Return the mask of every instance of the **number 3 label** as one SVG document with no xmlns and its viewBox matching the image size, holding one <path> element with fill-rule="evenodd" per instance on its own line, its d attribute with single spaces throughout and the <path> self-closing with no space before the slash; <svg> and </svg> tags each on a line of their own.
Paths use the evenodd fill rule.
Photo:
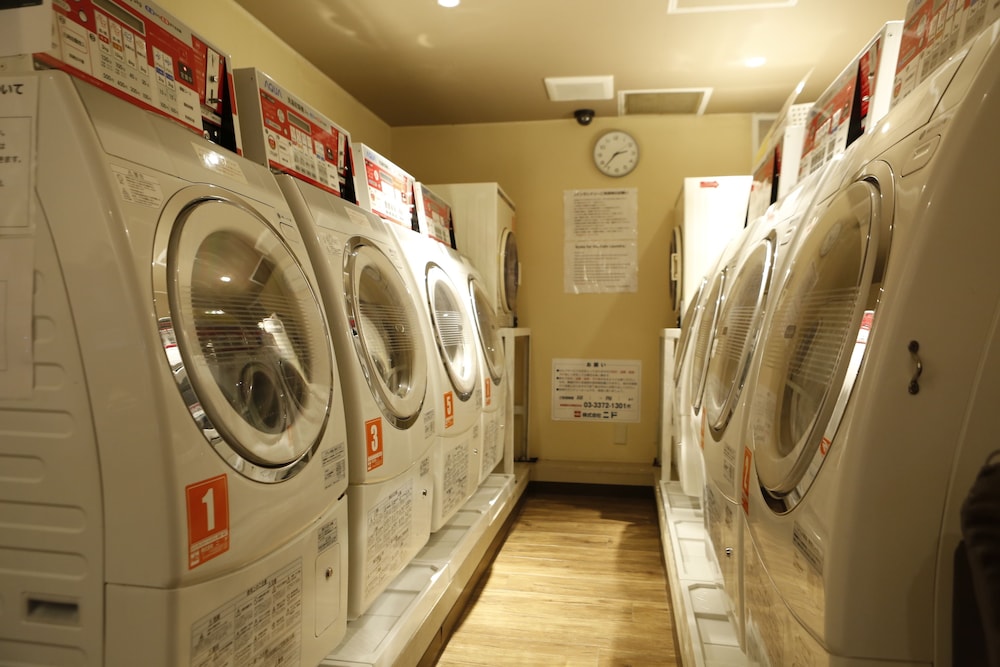
<svg viewBox="0 0 1000 667">
<path fill-rule="evenodd" d="M 187 514 L 189 542 L 189 559 L 188 568 L 192 569 L 228 551 L 230 538 L 227 476 L 220 476 L 190 485 L 186 487 Z"/>
<path fill-rule="evenodd" d="M 379 417 L 365 422 L 367 461 L 367 471 L 370 472 L 382 466 L 384 462 L 384 449 L 382 435 L 382 419 Z"/>
<path fill-rule="evenodd" d="M 454 426 L 455 420 L 455 410 L 453 393 L 449 391 L 444 393 L 443 398 L 444 406 L 445 428 L 450 428 Z"/>
</svg>

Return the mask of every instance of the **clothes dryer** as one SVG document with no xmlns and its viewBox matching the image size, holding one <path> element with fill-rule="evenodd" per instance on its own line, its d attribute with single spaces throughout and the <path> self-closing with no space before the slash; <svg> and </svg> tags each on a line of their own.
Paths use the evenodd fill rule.
<svg viewBox="0 0 1000 667">
<path fill-rule="evenodd" d="M 879 130 L 858 142 L 862 166 L 845 179 L 827 204 L 801 228 L 787 273 L 761 331 L 762 362 L 748 412 L 752 461 L 744 478 L 749 534 L 746 591 L 748 653 L 762 665 L 954 665 L 971 663 L 957 655 L 964 647 L 952 641 L 953 586 L 959 567 L 959 506 L 995 442 L 995 411 L 1000 395 L 997 378 L 1000 341 L 1000 268 L 994 256 L 1000 237 L 993 221 L 1000 199 L 994 176 L 1000 168 L 1000 73 L 999 26 L 993 25 L 933 74 L 884 118 Z"/>
<path fill-rule="evenodd" d="M 683 234 L 682 229 L 680 225 L 673 227 L 669 252 L 669 286 L 670 302 L 672 310 L 677 313 L 677 322 L 680 323 L 681 317 L 683 286 Z"/>
<path fill-rule="evenodd" d="M 397 240 L 422 300 L 422 307 L 432 330 L 427 333 L 428 383 L 429 398 L 424 427 L 432 430 L 436 439 L 433 461 L 434 497 L 431 532 L 439 531 L 472 495 L 478 486 L 482 440 L 479 354 L 476 327 L 464 289 L 463 273 L 453 279 L 450 259 L 441 243 L 420 233 L 391 222 L 385 224 Z"/>
<path fill-rule="evenodd" d="M 276 176 L 298 224 L 315 268 L 340 364 L 348 442 L 350 530 L 348 618 L 359 618 L 429 538 L 433 503 L 432 455 L 434 431 L 424 425 L 428 378 L 426 341 L 416 288 L 388 230 L 379 217 L 324 190 L 285 175 Z"/>
<path fill-rule="evenodd" d="M 17 93 L 0 97 L 0 132 L 21 166 L 7 173 L 0 241 L 0 289 L 8 306 L 0 323 L 7 343 L 0 392 L 0 499 L 10 512 L 0 539 L 5 564 L 0 569 L 0 644 L 6 661 L 22 664 L 91 664 L 114 665 L 245 664 L 278 659 L 315 664 L 339 642 L 346 628 L 346 444 L 340 383 L 315 278 L 286 204 L 269 171 L 208 142 L 182 125 L 137 107 L 57 70 L 18 73 L 9 63 L 0 87 Z"/>
</svg>

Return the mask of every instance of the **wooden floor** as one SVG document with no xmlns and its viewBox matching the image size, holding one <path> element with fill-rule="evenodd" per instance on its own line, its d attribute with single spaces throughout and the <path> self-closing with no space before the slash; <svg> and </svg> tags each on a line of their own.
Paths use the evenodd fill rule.
<svg viewBox="0 0 1000 667">
<path fill-rule="evenodd" d="M 507 539 L 473 591 L 468 606 L 436 662 L 439 667 L 478 666 L 541 666 L 632 667 L 680 665 L 674 647 L 673 623 L 662 557 L 655 500 L 651 488 L 648 497 L 623 497 L 601 488 L 570 492 L 565 486 L 533 484 L 529 486 Z"/>
</svg>

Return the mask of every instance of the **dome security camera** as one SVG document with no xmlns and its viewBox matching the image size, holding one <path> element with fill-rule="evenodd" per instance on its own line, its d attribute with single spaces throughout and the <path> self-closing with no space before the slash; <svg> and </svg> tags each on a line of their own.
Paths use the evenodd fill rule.
<svg viewBox="0 0 1000 667">
<path fill-rule="evenodd" d="M 593 109 L 578 109 L 574 111 L 574 116 L 576 120 L 580 125 L 585 126 L 589 125 L 593 120 L 595 113 Z"/>
</svg>

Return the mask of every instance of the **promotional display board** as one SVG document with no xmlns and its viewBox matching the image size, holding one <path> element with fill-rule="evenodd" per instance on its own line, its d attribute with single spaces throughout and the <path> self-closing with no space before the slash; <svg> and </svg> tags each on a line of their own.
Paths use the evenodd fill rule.
<svg viewBox="0 0 1000 667">
<path fill-rule="evenodd" d="M 813 105 L 806 127 L 800 170 L 800 179 L 812 173 L 870 129 L 888 112 L 892 98 L 892 74 L 895 70 L 903 31 L 903 21 L 890 21 L 883 27 L 841 73 Z"/>
<path fill-rule="evenodd" d="M 363 144 L 358 144 L 351 148 L 355 167 L 355 187 L 359 206 L 374 213 L 382 218 L 413 229 L 414 195 L 414 177 L 369 147 Z"/>
<path fill-rule="evenodd" d="M 896 104 L 906 96 L 938 67 L 944 63 L 962 47 L 1000 16 L 1000 3 L 995 0 L 909 0 L 905 16 L 904 28 L 893 88 L 892 105 Z"/>
<path fill-rule="evenodd" d="M 61 69 L 139 106 L 172 118 L 214 142 L 237 153 L 242 153 L 242 143 L 236 115 L 230 58 L 155 4 L 146 0 L 75 0 L 72 7 L 66 2 L 55 2 L 52 49 L 34 54 L 36 61 L 45 66 Z"/>
<path fill-rule="evenodd" d="M 277 171 L 289 174 L 352 202 L 356 202 L 351 164 L 349 133 L 277 84 L 272 78 L 255 68 L 240 68 L 235 73 L 236 93 L 239 104 L 243 111 L 240 118 L 246 156 Z"/>
<path fill-rule="evenodd" d="M 456 248 L 450 205 L 445 200 L 421 183 L 415 183 L 414 190 L 415 208 L 418 227 L 420 232 L 451 248 Z"/>
</svg>

